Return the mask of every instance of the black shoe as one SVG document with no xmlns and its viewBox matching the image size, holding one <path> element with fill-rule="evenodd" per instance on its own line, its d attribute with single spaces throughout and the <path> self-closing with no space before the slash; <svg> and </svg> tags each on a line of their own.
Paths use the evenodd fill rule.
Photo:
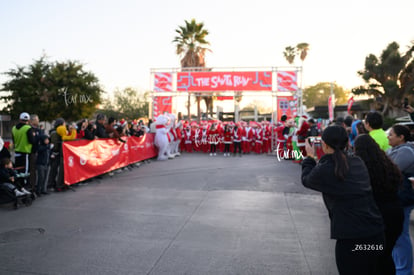
<svg viewBox="0 0 414 275">
<path fill-rule="evenodd" d="M 47 192 L 41 192 L 41 194 L 45 195 L 49 195 L 51 193 Z"/>
<path fill-rule="evenodd" d="M 37 197 L 42 197 L 40 196 L 44 193 L 36 192 L 35 193 Z"/>
</svg>

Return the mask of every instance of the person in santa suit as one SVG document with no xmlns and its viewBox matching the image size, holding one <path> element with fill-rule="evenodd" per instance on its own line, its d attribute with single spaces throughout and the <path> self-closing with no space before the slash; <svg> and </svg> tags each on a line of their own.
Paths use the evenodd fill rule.
<svg viewBox="0 0 414 275">
<path fill-rule="evenodd" d="M 293 118 L 288 118 L 285 123 L 285 127 L 283 131 L 283 135 L 286 141 L 285 145 L 285 149 L 287 153 L 288 157 L 284 159 L 291 159 L 292 154 L 293 150 L 293 136 L 296 130 L 294 120 Z"/>
<path fill-rule="evenodd" d="M 237 150 L 239 153 L 240 158 L 242 155 L 242 147 L 241 145 L 243 133 L 243 129 L 241 125 L 241 123 L 237 123 L 233 131 L 233 142 L 234 152 L 233 156 L 236 156 Z"/>
<path fill-rule="evenodd" d="M 185 147 L 184 132 L 188 124 L 186 121 L 182 121 L 182 126 L 180 128 L 181 134 L 180 151 L 183 152 L 187 149 Z"/>
<path fill-rule="evenodd" d="M 270 149 L 268 148 L 270 147 L 269 144 L 271 137 L 271 132 L 269 126 L 270 123 L 268 121 L 264 121 L 261 123 L 261 127 L 263 132 L 263 138 L 262 151 L 264 154 L 268 154 Z"/>
<path fill-rule="evenodd" d="M 280 121 L 280 122 L 276 128 L 275 127 L 276 137 L 276 145 L 277 153 L 280 157 L 281 156 L 283 155 L 283 151 L 286 150 L 286 144 L 287 138 L 289 134 L 289 129 L 286 125 L 287 116 L 286 115 L 282 115 Z M 287 131 L 286 129 L 287 127 Z"/>
<path fill-rule="evenodd" d="M 248 134 L 248 140 L 250 140 L 250 145 L 249 152 L 253 152 L 255 151 L 256 143 L 256 138 L 257 126 L 257 122 L 253 121 L 250 121 L 249 124 L 250 128 L 250 132 Z"/>
<path fill-rule="evenodd" d="M 250 124 L 244 123 L 244 134 L 242 137 L 242 145 L 243 153 L 246 154 L 250 153 L 251 149 L 252 136 L 252 126 L 251 128 Z"/>
<path fill-rule="evenodd" d="M 183 151 L 181 146 L 182 142 L 182 138 L 183 122 L 181 121 L 178 123 L 177 123 L 175 131 L 176 131 L 177 143 L 179 144 L 177 145 L 178 153 L 179 153 Z"/>
<path fill-rule="evenodd" d="M 201 125 L 201 131 L 200 136 L 201 134 L 201 141 L 200 139 L 201 145 L 200 143 L 201 150 L 202 152 L 207 153 L 209 149 L 208 136 L 208 123 L 205 121 L 203 121 Z"/>
<path fill-rule="evenodd" d="M 230 122 L 229 125 L 229 129 L 231 133 L 232 139 L 232 141 L 230 145 L 230 152 L 233 152 L 234 150 L 233 138 L 234 134 L 234 130 L 235 124 L 234 122 Z"/>
<path fill-rule="evenodd" d="M 254 130 L 255 137 L 254 135 L 255 145 L 254 150 L 256 154 L 261 154 L 262 152 L 263 143 L 264 137 L 264 132 L 260 124 L 258 123 L 256 123 L 254 128 L 255 132 Z"/>
<path fill-rule="evenodd" d="M 223 141 L 224 139 L 224 129 L 227 124 L 228 123 L 223 123 L 220 121 L 218 121 L 218 126 L 217 124 L 218 132 L 218 139 L 217 150 L 221 151 L 219 152 L 224 152 L 225 146 Z"/>
<path fill-rule="evenodd" d="M 310 127 L 309 123 L 307 121 L 308 117 L 305 115 L 303 115 L 299 120 L 298 125 L 298 129 L 296 133 L 297 137 L 297 145 L 303 157 L 306 157 L 307 154 L 306 153 L 305 147 L 306 143 L 306 139 L 308 135 L 308 130 L 309 132 Z M 296 161 L 301 162 L 302 160 L 303 159 L 299 157 Z"/>
<path fill-rule="evenodd" d="M 219 132 L 217 126 L 217 121 L 213 121 L 211 126 L 208 132 L 208 139 L 210 146 L 210 156 L 216 156 L 217 144 L 218 144 Z"/>
<path fill-rule="evenodd" d="M 191 128 L 189 124 L 188 123 L 185 127 L 183 134 L 183 137 L 185 149 L 188 153 L 191 153 L 193 149 L 193 140 L 192 142 L 193 134 Z"/>
<path fill-rule="evenodd" d="M 229 124 L 228 124 L 226 125 L 225 125 L 223 133 L 223 142 L 225 147 L 224 150 L 224 157 L 229 156 L 230 156 L 230 146 L 233 142 L 233 135 Z"/>
<path fill-rule="evenodd" d="M 196 153 L 197 152 L 201 151 L 201 130 L 197 122 L 193 122 L 192 124 L 193 136 L 193 149 Z"/>
</svg>

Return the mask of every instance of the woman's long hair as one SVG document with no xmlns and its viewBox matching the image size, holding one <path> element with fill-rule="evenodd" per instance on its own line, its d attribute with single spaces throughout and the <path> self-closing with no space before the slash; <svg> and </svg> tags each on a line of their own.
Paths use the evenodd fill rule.
<svg viewBox="0 0 414 275">
<path fill-rule="evenodd" d="M 329 146 L 334 149 L 333 158 L 335 165 L 334 173 L 337 178 L 342 181 L 344 180 L 349 168 L 347 157 L 344 151 L 348 144 L 348 135 L 344 127 L 336 125 L 328 126 L 324 131 L 322 135 L 322 140 Z"/>
<path fill-rule="evenodd" d="M 368 170 L 370 177 L 372 187 L 374 191 L 387 192 L 396 192 L 401 184 L 402 178 L 401 173 L 398 168 L 389 158 L 385 153 L 379 146 L 372 137 L 366 134 L 362 134 L 357 137 L 354 143 L 355 154 L 361 158 L 364 162 Z"/>
</svg>

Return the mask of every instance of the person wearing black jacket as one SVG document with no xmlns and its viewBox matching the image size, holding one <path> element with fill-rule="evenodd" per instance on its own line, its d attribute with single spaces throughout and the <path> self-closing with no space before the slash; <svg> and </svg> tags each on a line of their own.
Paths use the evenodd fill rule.
<svg viewBox="0 0 414 275">
<path fill-rule="evenodd" d="M 95 135 L 99 138 L 109 138 L 109 136 L 106 132 L 106 130 L 104 124 L 106 119 L 104 114 L 98 114 L 97 116 L 95 125 L 96 125 Z"/>
<path fill-rule="evenodd" d="M 48 136 L 46 135 L 41 135 L 40 138 L 40 142 L 38 147 L 36 164 L 37 174 L 37 178 L 36 193 L 38 196 L 50 194 L 47 191 L 47 181 L 46 183 L 50 154 L 51 149 L 49 143 L 50 141 Z"/>
<path fill-rule="evenodd" d="M 381 214 L 374 200 L 371 187 L 369 173 L 364 163 L 360 158 L 347 156 L 344 152 L 348 143 L 348 136 L 346 131 L 343 127 L 335 125 L 325 129 L 322 135 L 322 148 L 325 154 L 317 164 L 314 158 L 314 148 L 307 139 L 306 144 L 307 157 L 302 163 L 302 184 L 306 187 L 321 192 L 326 207 L 328 211 L 331 225 L 331 238 L 336 240 L 335 254 L 337 267 L 340 274 L 364 275 L 377 274 L 376 266 L 384 248 L 384 226 Z"/>
</svg>

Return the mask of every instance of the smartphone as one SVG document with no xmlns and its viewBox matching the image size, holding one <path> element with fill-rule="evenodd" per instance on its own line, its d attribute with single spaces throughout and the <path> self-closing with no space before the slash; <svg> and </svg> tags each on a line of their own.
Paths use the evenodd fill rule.
<svg viewBox="0 0 414 275">
<path fill-rule="evenodd" d="M 408 98 L 404 98 L 404 103 L 403 104 L 404 108 L 408 108 L 409 102 L 408 103 Z"/>
<path fill-rule="evenodd" d="M 310 137 L 309 136 L 309 140 L 308 138 L 310 144 L 312 145 L 316 143 L 321 143 L 321 137 L 317 137 L 314 136 Z"/>
</svg>

